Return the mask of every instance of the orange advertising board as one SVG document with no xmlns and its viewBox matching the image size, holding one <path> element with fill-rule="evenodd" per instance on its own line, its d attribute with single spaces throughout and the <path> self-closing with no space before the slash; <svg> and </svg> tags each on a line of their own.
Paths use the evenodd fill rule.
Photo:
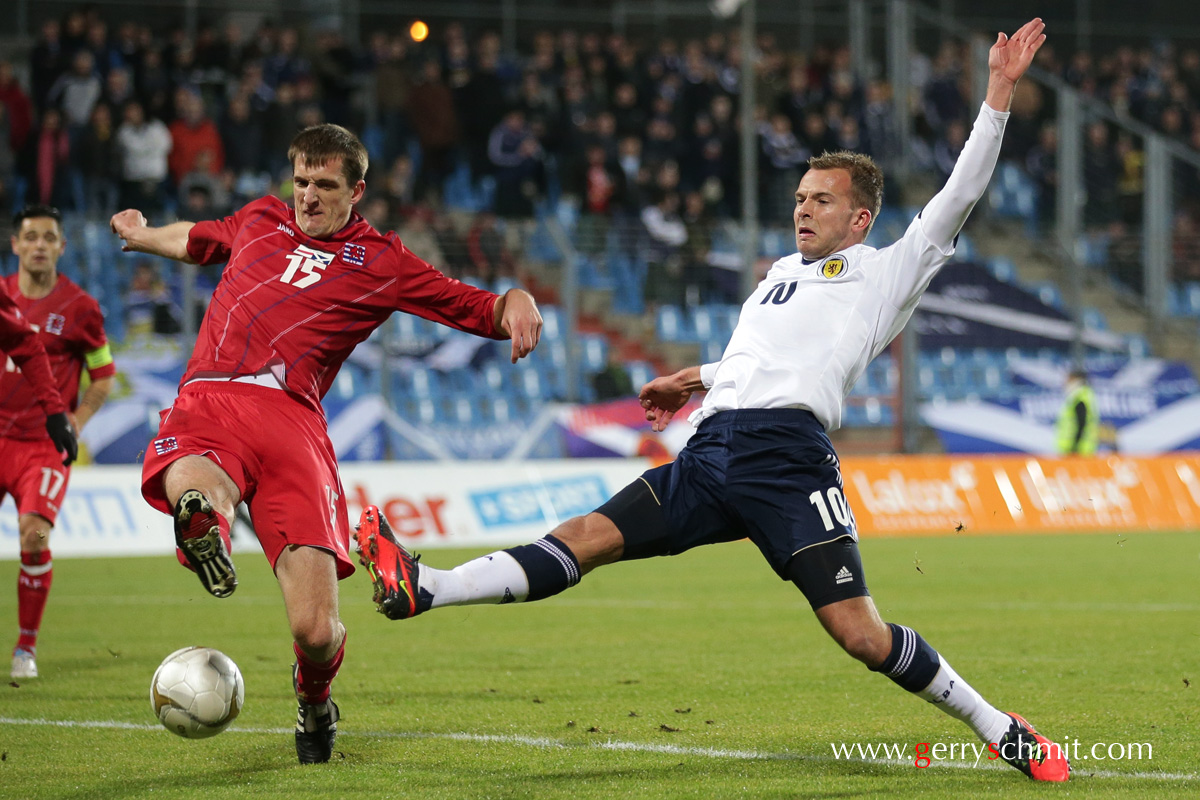
<svg viewBox="0 0 1200 800">
<path fill-rule="evenodd" d="M 1150 457 L 1104 456 L 1089 458 L 1056 458 L 1025 456 L 922 456 L 846 457 L 841 464 L 846 493 L 862 536 L 981 534 L 1043 531 L 1078 532 L 1145 530 L 1176 530 L 1200 526 L 1200 453 L 1181 453 Z"/>
</svg>

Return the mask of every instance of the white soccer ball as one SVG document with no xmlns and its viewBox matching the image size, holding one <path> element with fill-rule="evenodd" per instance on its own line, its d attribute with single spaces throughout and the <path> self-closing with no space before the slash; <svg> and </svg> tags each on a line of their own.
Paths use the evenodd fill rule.
<svg viewBox="0 0 1200 800">
<path fill-rule="evenodd" d="M 239 715 L 244 699 L 244 683 L 239 668 L 228 656 L 212 648 L 192 646 L 180 649 L 166 657 L 155 672 L 150 689 L 150 698 L 153 711 L 161 723 L 170 731 L 185 738 L 198 739 L 214 736 L 226 728 Z"/>
</svg>

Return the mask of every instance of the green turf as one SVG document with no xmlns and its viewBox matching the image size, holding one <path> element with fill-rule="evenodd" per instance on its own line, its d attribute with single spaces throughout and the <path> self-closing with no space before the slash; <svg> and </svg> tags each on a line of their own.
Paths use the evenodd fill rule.
<svg viewBox="0 0 1200 800">
<path fill-rule="evenodd" d="M 870 540 L 862 545 L 869 583 L 885 618 L 914 626 L 983 694 L 1003 709 L 1020 711 L 1055 739 L 1152 744 L 1153 759 L 1076 763 L 1075 779 L 1065 786 L 1035 785 L 1011 769 L 970 769 L 833 761 L 830 743 L 971 742 L 967 729 L 844 656 L 823 634 L 797 591 L 776 579 L 746 542 L 707 548 L 679 557 L 603 568 L 561 597 L 525 606 L 443 609 L 400 624 L 374 613 L 361 572 L 343 584 L 342 613 L 350 633 L 345 663 L 334 690 L 344 715 L 333 764 L 298 767 L 287 729 L 295 714 L 290 688 L 291 651 L 278 589 L 260 556 L 240 557 L 240 589 L 227 601 L 212 600 L 172 559 L 59 559 L 38 656 L 42 678 L 0 690 L 0 798 L 385 797 L 443 798 L 924 797 L 1199 797 L 1200 779 L 1153 780 L 1148 773 L 1200 774 L 1200 594 L 1200 533 Z M 159 728 L 149 712 L 148 681 L 161 657 L 189 643 L 218 647 L 237 661 L 246 678 L 246 708 L 231 730 L 211 740 L 184 741 Z M 448 567 L 474 553 L 431 550 L 427 562 Z M 14 591 L 0 592 L 0 617 L 15 629 Z M 109 723 L 106 728 L 14 723 L 14 719 Z M 11 561 L 0 572 L 16 579 Z"/>
</svg>

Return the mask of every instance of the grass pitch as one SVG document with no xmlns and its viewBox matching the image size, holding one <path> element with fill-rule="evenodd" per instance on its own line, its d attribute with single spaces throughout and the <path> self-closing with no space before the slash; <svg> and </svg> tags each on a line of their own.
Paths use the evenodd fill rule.
<svg viewBox="0 0 1200 800">
<path fill-rule="evenodd" d="M 777 579 L 748 542 L 709 547 L 682 556 L 603 568 L 560 597 L 524 606 L 442 609 L 407 622 L 390 622 L 373 611 L 367 578 L 360 572 L 342 584 L 342 616 L 349 630 L 346 658 L 334 692 L 344 714 L 333 763 L 300 768 L 292 745 L 291 651 L 279 592 L 261 556 L 241 555 L 239 591 L 224 602 L 207 596 L 194 578 L 168 558 L 56 560 L 54 586 L 39 648 L 40 679 L 0 687 L 0 798 L 385 797 L 439 798 L 990 797 L 1200 797 L 1200 596 L 1196 594 L 1200 533 L 867 540 L 862 546 L 869 585 L 885 618 L 914 626 L 993 704 L 1024 714 L 1056 741 L 1079 739 L 1080 754 L 1095 745 L 1150 743 L 1153 757 L 1074 761 L 1074 778 L 1067 785 L 1036 785 L 1009 768 L 961 761 L 914 768 L 915 743 L 971 743 L 969 730 L 844 656 L 820 629 L 799 592 Z M 218 647 L 239 663 L 246 681 L 245 710 L 230 730 L 210 740 L 184 741 L 161 729 L 148 708 L 149 678 L 164 655 L 189 643 Z M 903 760 L 836 760 L 831 745 L 905 745 Z M 424 556 L 433 566 L 450 566 L 478 552 L 435 550 Z M 0 615 L 15 637 L 15 591 L 0 592 Z M 5 562 L 0 572 L 15 580 L 16 563 Z"/>
</svg>

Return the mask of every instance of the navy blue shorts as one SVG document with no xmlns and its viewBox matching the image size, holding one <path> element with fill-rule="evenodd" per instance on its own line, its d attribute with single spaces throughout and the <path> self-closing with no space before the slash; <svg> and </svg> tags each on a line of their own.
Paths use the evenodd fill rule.
<svg viewBox="0 0 1200 800">
<path fill-rule="evenodd" d="M 623 560 L 678 554 L 698 546 L 747 538 L 755 543 L 781 578 L 792 579 L 788 566 L 795 555 L 808 548 L 842 539 L 857 541 L 856 526 L 843 492 L 838 459 L 821 423 L 808 411 L 797 409 L 753 409 L 720 412 L 704 420 L 674 462 L 648 471 L 596 511 L 614 522 L 626 540 Z"/>
</svg>

